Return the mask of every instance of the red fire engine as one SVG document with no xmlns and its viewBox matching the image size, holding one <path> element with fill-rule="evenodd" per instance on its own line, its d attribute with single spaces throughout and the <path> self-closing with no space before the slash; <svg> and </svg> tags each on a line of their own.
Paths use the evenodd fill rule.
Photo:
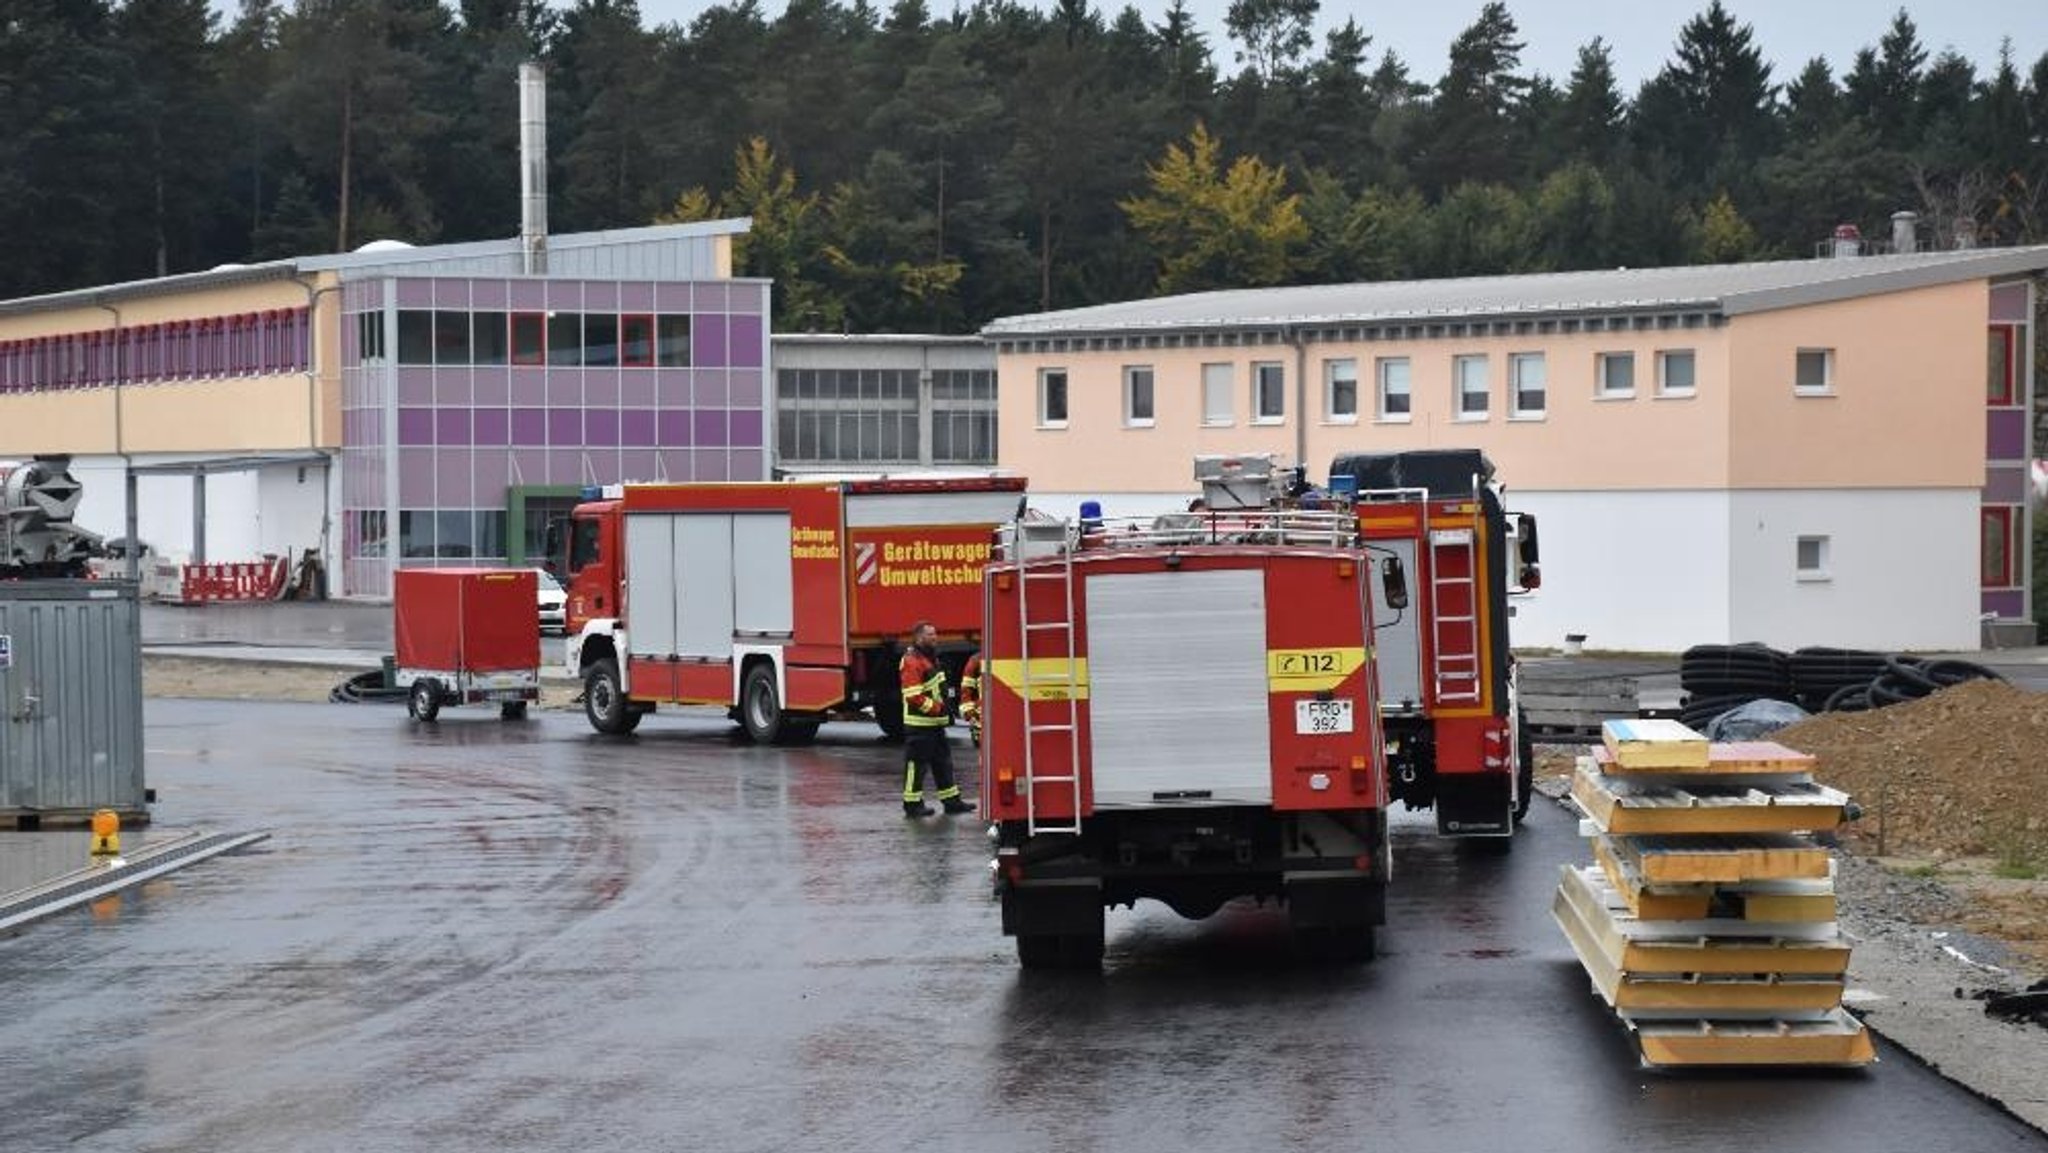
<svg viewBox="0 0 2048 1153">
<path fill-rule="evenodd" d="M 980 579 L 996 527 L 1016 516 L 1023 499 L 1024 479 L 984 478 L 808 482 L 636 484 L 613 486 L 573 511 L 568 543 L 567 669 L 583 681 L 586 716 L 600 733 L 626 734 L 659 705 L 723 705 L 757 742 L 808 741 L 822 721 L 868 716 L 893 735 L 902 732 L 897 640 L 919 619 L 932 620 L 956 672 L 981 624 Z"/>
<path fill-rule="evenodd" d="M 1540 578 L 1534 517 L 1505 511 L 1491 464 L 1477 449 L 1444 449 L 1339 456 L 1331 468 L 1331 495 L 1355 503 L 1360 533 L 1368 548 L 1392 552 L 1409 575 L 1415 591 L 1410 608 L 1398 610 L 1382 601 L 1376 604 L 1375 653 L 1393 796 L 1411 808 L 1435 808 L 1439 833 L 1459 837 L 1508 837 L 1527 810 L 1532 789 L 1533 749 L 1516 700 L 1516 678 L 1509 637 L 1509 595 L 1537 588 Z"/>
<path fill-rule="evenodd" d="M 1153 897 L 1188 917 L 1204 917 L 1237 896 L 1284 900 L 1300 945 L 1317 954 L 1355 960 L 1371 956 L 1388 874 L 1387 783 L 1372 658 L 1374 598 L 1402 604 L 1401 578 L 1360 547 L 1351 511 L 1259 511 L 1165 516 L 1141 524 L 1022 522 L 1005 531 L 1003 553 L 987 570 L 983 676 L 982 803 L 995 828 L 994 891 L 1024 967 L 1095 966 L 1103 954 L 1105 908 Z"/>
</svg>

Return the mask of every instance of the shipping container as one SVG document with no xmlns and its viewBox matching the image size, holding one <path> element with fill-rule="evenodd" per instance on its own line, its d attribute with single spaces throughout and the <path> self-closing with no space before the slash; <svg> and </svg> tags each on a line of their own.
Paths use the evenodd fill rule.
<svg viewBox="0 0 2048 1153">
<path fill-rule="evenodd" d="M 113 809 L 128 823 L 148 820 L 144 767 L 139 604 L 135 586 L 127 582 L 50 579 L 0 582 L 0 827 L 28 829 L 52 822 L 80 823 L 98 809 Z"/>
</svg>

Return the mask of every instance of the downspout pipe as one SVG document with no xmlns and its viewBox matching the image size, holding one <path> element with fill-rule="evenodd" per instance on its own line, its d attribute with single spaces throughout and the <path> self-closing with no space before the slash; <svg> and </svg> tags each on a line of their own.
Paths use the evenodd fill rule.
<svg viewBox="0 0 2048 1153">
<path fill-rule="evenodd" d="M 1303 482 L 1309 481 L 1307 470 L 1308 391 L 1307 386 L 1307 343 L 1299 329 L 1289 325 L 1281 328 L 1282 339 L 1294 350 L 1295 404 L 1295 465 L 1301 469 Z"/>
<path fill-rule="evenodd" d="M 307 306 L 307 446 L 309 452 L 319 452 L 326 456 L 318 442 L 318 383 L 321 365 L 319 335 L 318 300 L 324 295 L 340 291 L 340 284 L 320 286 L 296 276 L 294 281 L 306 292 Z M 337 559 L 331 548 L 332 522 L 332 463 L 323 467 L 322 484 L 322 514 L 319 538 L 322 563 L 331 576 L 336 570 Z"/>
<path fill-rule="evenodd" d="M 125 557 L 124 568 L 126 580 L 139 583 L 139 515 L 137 507 L 137 483 L 133 470 L 132 456 L 125 450 L 123 415 L 127 366 L 123 339 L 124 322 L 119 307 L 106 303 L 103 297 L 94 299 L 95 306 L 109 313 L 113 317 L 114 454 L 123 461 Z"/>
</svg>

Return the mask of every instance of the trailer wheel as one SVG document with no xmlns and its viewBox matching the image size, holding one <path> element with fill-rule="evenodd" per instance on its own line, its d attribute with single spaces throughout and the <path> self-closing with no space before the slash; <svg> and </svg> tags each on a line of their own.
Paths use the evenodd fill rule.
<svg viewBox="0 0 2048 1153">
<path fill-rule="evenodd" d="M 780 743 L 791 726 L 786 726 L 772 665 L 764 662 L 755 664 L 747 672 L 742 682 L 740 711 L 742 724 L 752 740 L 760 744 Z"/>
<path fill-rule="evenodd" d="M 626 735 L 637 727 L 641 714 L 631 708 L 621 687 L 617 661 L 611 658 L 596 660 L 586 671 L 584 679 L 584 698 L 586 715 L 594 730 L 611 735 Z"/>
<path fill-rule="evenodd" d="M 408 694 L 407 702 L 409 715 L 417 721 L 429 723 L 436 721 L 441 705 L 439 682 L 432 678 L 421 678 L 414 681 Z"/>
<path fill-rule="evenodd" d="M 517 721 L 526 719 L 528 714 L 528 703 L 524 701 L 509 701 L 501 704 L 501 720 L 508 721 Z"/>
<path fill-rule="evenodd" d="M 1517 826 L 1523 822 L 1529 810 L 1533 794 L 1534 751 L 1533 735 L 1525 712 L 1518 715 L 1518 737 L 1516 751 L 1515 781 L 1516 795 L 1512 818 Z"/>
</svg>

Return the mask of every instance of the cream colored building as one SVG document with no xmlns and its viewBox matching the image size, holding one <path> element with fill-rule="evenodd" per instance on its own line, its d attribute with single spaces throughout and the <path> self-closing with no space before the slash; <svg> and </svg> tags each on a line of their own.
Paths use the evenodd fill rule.
<svg viewBox="0 0 2048 1153">
<path fill-rule="evenodd" d="M 1676 650 L 1696 643 L 1746 641 L 1929 650 L 1976 648 L 1983 617 L 2019 623 L 2033 611 L 2026 570 L 2035 275 L 2048 266 L 2048 246 L 1698 267 L 1216 292 L 1001 319 L 982 332 L 998 348 L 999 464 L 1031 479 L 1035 504 L 1062 512 L 1095 498 L 1113 515 L 1184 507 L 1196 453 L 1273 452 L 1306 464 L 1318 481 L 1339 452 L 1477 446 L 1492 458 L 1516 508 L 1540 517 L 1545 587 L 1518 603 L 1517 644 L 1554 646 L 1573 633 L 1604 649 Z"/>
</svg>

